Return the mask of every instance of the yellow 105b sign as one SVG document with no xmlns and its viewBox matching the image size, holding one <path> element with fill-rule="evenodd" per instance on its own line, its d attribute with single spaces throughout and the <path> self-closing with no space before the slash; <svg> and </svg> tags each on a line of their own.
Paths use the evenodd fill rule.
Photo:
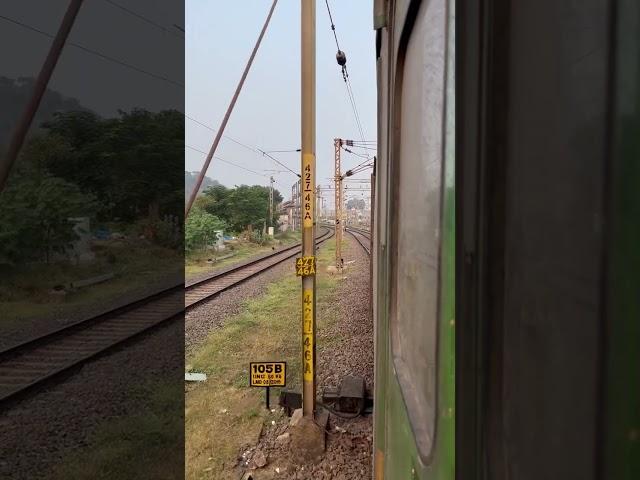
<svg viewBox="0 0 640 480">
<path fill-rule="evenodd" d="M 286 362 L 250 362 L 250 386 L 255 387 L 286 386 Z"/>
</svg>

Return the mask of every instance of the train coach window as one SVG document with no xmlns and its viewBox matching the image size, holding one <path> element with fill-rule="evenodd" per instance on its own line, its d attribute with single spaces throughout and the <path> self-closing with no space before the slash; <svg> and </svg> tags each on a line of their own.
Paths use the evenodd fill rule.
<svg viewBox="0 0 640 480">
<path fill-rule="evenodd" d="M 393 264 L 391 311 L 391 333 L 394 364 L 418 448 L 423 459 L 430 455 L 435 433 L 437 336 L 438 332 L 441 204 L 442 184 L 445 56 L 446 19 L 445 0 L 422 1 L 403 51 L 399 56 L 396 108 L 393 164 L 394 178 L 393 198 L 396 202 L 391 241 Z"/>
</svg>

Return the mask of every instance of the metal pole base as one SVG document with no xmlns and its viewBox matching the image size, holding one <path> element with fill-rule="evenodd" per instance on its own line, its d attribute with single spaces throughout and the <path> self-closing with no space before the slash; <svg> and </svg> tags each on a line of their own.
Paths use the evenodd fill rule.
<svg viewBox="0 0 640 480">
<path fill-rule="evenodd" d="M 291 435 L 293 452 L 292 459 L 296 464 L 312 463 L 316 463 L 320 461 L 324 455 L 326 447 L 326 430 L 329 418 L 329 412 L 323 408 L 316 411 L 315 419 L 310 417 L 302 417 L 295 426 L 291 427 Z"/>
</svg>

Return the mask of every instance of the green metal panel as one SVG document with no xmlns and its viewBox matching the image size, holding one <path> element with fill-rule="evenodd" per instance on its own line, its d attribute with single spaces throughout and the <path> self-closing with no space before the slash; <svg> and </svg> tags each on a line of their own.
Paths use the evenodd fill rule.
<svg viewBox="0 0 640 480">
<path fill-rule="evenodd" d="M 608 269 L 607 350 L 605 416 L 606 443 L 603 479 L 630 480 L 640 478 L 640 225 L 640 8 L 636 0 L 623 0 L 618 3 L 617 21 L 614 41 L 616 56 L 613 81 L 614 105 L 612 112 L 613 129 L 610 178 L 612 195 Z"/>
<path fill-rule="evenodd" d="M 409 479 L 436 480 L 453 480 L 455 476 L 455 263 L 455 187 L 454 127 L 455 123 L 454 27 L 455 17 L 453 8 L 454 2 L 449 2 L 448 20 L 445 163 L 443 173 L 441 272 L 441 305 L 438 323 L 438 396 L 434 447 L 429 458 L 423 463 L 418 452 L 400 387 L 396 377 L 391 357 L 388 309 L 389 291 L 387 238 L 378 238 L 377 265 L 377 295 L 376 382 L 374 427 L 375 431 L 376 477 L 394 480 Z M 379 159 L 377 190 L 389 188 L 386 154 L 382 152 Z M 379 210 L 381 222 L 388 221 L 387 213 L 391 211 L 390 199 L 380 196 Z M 385 86 L 385 71 L 380 68 L 378 86 Z M 386 92 L 379 92 L 379 102 L 387 102 Z M 383 135 L 387 134 L 386 123 L 378 134 Z M 381 118 L 380 122 L 387 122 L 387 118 Z"/>
</svg>

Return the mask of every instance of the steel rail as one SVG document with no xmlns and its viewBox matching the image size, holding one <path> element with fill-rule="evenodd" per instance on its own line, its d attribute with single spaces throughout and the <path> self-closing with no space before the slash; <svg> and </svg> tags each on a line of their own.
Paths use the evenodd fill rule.
<svg viewBox="0 0 640 480">
<path fill-rule="evenodd" d="M 185 286 L 181 284 L 167 289 L 93 317 L 85 319 L 19 343 L 0 351 L 0 409 L 29 392 L 120 345 L 172 320 L 181 318 L 186 310 L 225 291 L 290 258 L 300 251 L 300 243 L 231 267 Z M 318 237 L 319 244 L 333 236 L 333 231 L 328 229 Z"/>
<path fill-rule="evenodd" d="M 345 230 L 350 234 L 351 234 L 367 253 L 367 255 L 370 255 L 370 248 L 369 244 L 370 238 L 370 232 L 365 230 L 352 227 L 346 227 Z M 363 242 L 362 238 L 366 238 L 367 242 Z"/>
</svg>

